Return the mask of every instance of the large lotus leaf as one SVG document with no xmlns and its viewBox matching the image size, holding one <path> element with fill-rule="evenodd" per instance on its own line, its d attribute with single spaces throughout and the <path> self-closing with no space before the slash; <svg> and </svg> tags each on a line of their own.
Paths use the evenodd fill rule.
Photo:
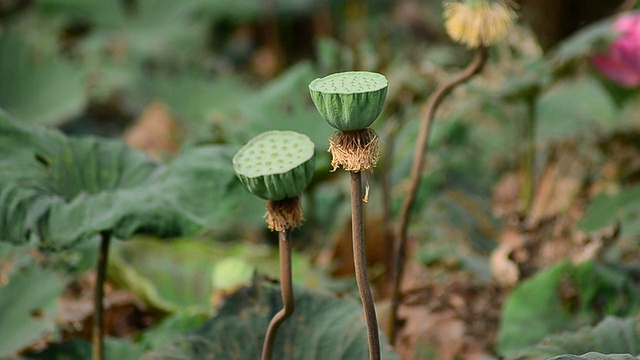
<svg viewBox="0 0 640 360">
<path fill-rule="evenodd" d="M 637 313 L 640 305 L 638 288 L 633 282 L 631 276 L 620 270 L 603 266 L 590 262 L 576 265 L 564 261 L 524 282 L 515 289 L 506 302 L 498 339 L 498 349 L 502 354 L 512 355 L 552 334 L 577 329 L 584 326 L 596 323 L 605 315 L 625 316 Z M 587 348 L 582 353 L 592 350 Z"/>
<path fill-rule="evenodd" d="M 501 324 L 498 341 L 498 348 L 501 353 L 508 354 L 538 341 L 546 335 L 565 330 L 570 318 L 564 310 L 557 292 L 558 285 L 563 275 L 570 271 L 571 267 L 570 263 L 562 263 L 520 284 L 507 299 Z"/>
<path fill-rule="evenodd" d="M 200 327 L 208 318 L 208 316 L 203 314 L 198 314 L 192 315 L 181 313 L 177 313 L 171 315 L 164 319 L 153 327 L 144 331 L 139 338 L 139 342 L 140 346 L 149 349 L 163 348 L 168 343 L 179 337 Z"/>
<path fill-rule="evenodd" d="M 618 36 L 611 26 L 611 19 L 605 19 L 585 27 L 560 43 L 553 52 L 552 60 L 558 65 L 566 65 L 571 62 L 579 60 L 593 55 L 595 51 L 606 50 L 607 45 Z"/>
<path fill-rule="evenodd" d="M 81 19 L 95 25 L 111 29 L 119 27 L 123 25 L 125 21 L 125 10 L 121 3 L 117 0 L 88 1 L 78 0 L 36 0 L 35 2 L 42 11 L 47 12 L 59 12 L 64 15 Z"/>
<path fill-rule="evenodd" d="M 640 212 L 640 186 L 635 186 L 620 190 L 617 194 L 600 194 L 591 200 L 585 215 L 579 224 L 580 228 L 585 231 L 597 231 L 618 221 L 621 225 L 622 233 L 625 236 L 636 236 L 640 231 L 640 227 L 638 219 Z"/>
<path fill-rule="evenodd" d="M 265 333 L 271 317 L 282 307 L 278 285 L 264 282 L 256 282 L 253 286 L 241 289 L 228 298 L 218 315 L 197 330 L 168 344 L 162 349 L 146 354 L 142 359 L 182 359 L 201 360 L 214 358 L 219 360 L 246 359 L 258 359 L 261 352 Z M 275 344 L 274 359 L 309 360 L 331 359 L 336 360 L 346 360 L 369 359 L 366 330 L 361 308 L 355 300 L 334 297 L 295 287 L 296 308 L 294 313 L 280 328 Z M 386 360 L 400 359 L 392 351 L 389 345 L 382 339 L 382 358 Z"/>
<path fill-rule="evenodd" d="M 69 120 L 81 112 L 86 103 L 85 78 L 84 72 L 77 66 L 53 54 L 40 54 L 38 58 L 18 36 L 12 33 L 6 32 L 0 36 L 0 89 L 0 106 L 25 121 L 51 125 L 57 125 Z"/>
<path fill-rule="evenodd" d="M 590 352 L 581 356 L 577 355 L 562 355 L 551 358 L 548 360 L 637 360 L 638 358 L 629 354 L 607 354 L 609 355 L 594 352 Z"/>
<path fill-rule="evenodd" d="M 68 138 L 59 132 L 19 123 L 0 114 L 0 162 L 0 239 L 17 243 L 25 242 L 34 237 L 47 246 L 57 248 L 69 246 L 102 232 L 109 232 L 121 239 L 127 239 L 136 233 L 152 233 L 162 236 L 174 236 L 198 231 L 204 228 L 219 225 L 237 215 L 237 201 L 246 195 L 238 184 L 231 166 L 231 157 L 235 149 L 219 146 L 194 148 L 185 152 L 167 165 L 157 164 L 144 154 L 130 149 L 121 142 L 94 138 Z"/>
<path fill-rule="evenodd" d="M 155 96 L 163 100 L 178 117 L 183 128 L 188 132 L 188 136 L 197 139 L 219 135 L 212 131 L 215 124 L 219 133 L 228 138 L 228 127 L 237 121 L 220 121 L 224 119 L 232 117 L 237 105 L 236 99 L 243 98 L 254 89 L 237 79 L 229 77 L 219 77 L 213 80 L 196 73 L 183 73 L 176 75 L 157 76 L 147 79 L 146 85 Z"/>
<path fill-rule="evenodd" d="M 82 340 L 73 340 L 67 342 L 51 345 L 41 352 L 22 356 L 15 360 L 86 360 L 92 358 L 92 347 L 89 342 Z M 143 353 L 142 349 L 131 342 L 132 341 L 122 339 L 106 338 L 104 345 L 104 356 L 105 360 L 138 360 Z"/>
<path fill-rule="evenodd" d="M 219 259 L 223 258 L 222 247 L 216 247 L 195 239 L 175 240 L 170 242 L 145 239 L 136 239 L 136 241 L 118 245 L 114 250 L 109 271 L 111 279 L 117 283 L 130 289 L 145 301 L 155 307 L 168 312 L 179 312 L 193 314 L 211 314 L 211 296 L 213 292 L 210 275 L 214 265 Z"/>
<path fill-rule="evenodd" d="M 276 129 L 281 130 L 289 130 L 307 134 L 317 147 L 324 148 L 328 146 L 328 138 L 333 131 L 319 116 L 317 110 L 308 103 L 309 94 L 299 90 L 302 88 L 306 89 L 309 83 L 315 76 L 312 65 L 306 61 L 291 68 L 259 91 L 246 98 L 244 102 L 238 107 L 238 111 L 247 124 L 242 127 L 238 127 L 238 123 L 234 123 L 237 132 L 246 134 L 244 141 L 264 131 Z M 269 121 L 264 121 L 265 116 Z"/>
<path fill-rule="evenodd" d="M 49 270 L 33 267 L 16 272 L 11 276 L 7 285 L 0 287 L 0 337 L 0 359 L 27 346 L 36 341 L 48 332 L 52 332 L 55 328 L 55 317 L 57 309 L 57 298 L 63 291 L 65 282 L 59 275 Z"/>
<path fill-rule="evenodd" d="M 272 247 L 253 244 L 227 244 L 186 238 L 167 241 L 137 237 L 135 241 L 123 243 L 117 243 L 113 250 L 109 267 L 110 279 L 119 285 L 127 288 L 153 307 L 169 312 L 212 315 L 212 301 L 250 283 L 255 271 L 273 278 L 279 277 L 279 263 L 277 250 Z M 308 256 L 294 252 L 292 255 L 293 283 L 308 287 L 333 288 L 345 287 L 341 282 L 329 279 L 328 275 L 313 265 Z"/>
<path fill-rule="evenodd" d="M 619 122 L 618 109 L 612 97 L 601 84 L 594 79 L 584 76 L 558 82 L 542 95 L 536 105 L 536 135 L 538 139 L 545 141 L 551 141 L 584 134 L 595 129 L 610 129 Z"/>
<path fill-rule="evenodd" d="M 218 19 L 227 19 L 227 21 L 245 21 L 262 17 L 264 9 L 259 2 L 248 0 L 217 0 L 215 1 L 207 1 L 204 10 L 212 16 Z M 312 14 L 316 8 L 314 4 L 313 0 L 276 0 L 272 9 L 282 16 L 292 16 L 292 14 L 299 16 L 302 14 Z"/>
<path fill-rule="evenodd" d="M 607 317 L 595 327 L 586 327 L 572 333 L 568 332 L 546 338 L 538 344 L 519 352 L 515 355 L 507 358 L 511 360 L 531 360 L 544 359 L 563 354 L 583 354 L 594 351 L 606 354 L 627 354 L 640 355 L 640 317 L 636 316 L 635 318 L 625 318 Z M 616 358 L 607 358 L 612 360 Z"/>
<path fill-rule="evenodd" d="M 207 2 L 202 0 L 184 0 L 180 1 L 166 0 L 138 0 L 134 11 L 130 11 L 122 1 L 115 0 L 88 1 L 84 0 L 38 0 L 37 5 L 43 10 L 74 17 L 95 26 L 85 40 L 85 44 L 96 45 L 107 48 L 115 41 L 126 44 L 126 55 L 141 56 L 145 58 L 149 56 L 182 56 L 180 52 L 173 51 L 195 43 L 204 44 L 205 37 L 202 31 L 203 22 L 200 18 L 193 16 Z M 193 47 L 189 52 L 193 54 Z"/>
</svg>

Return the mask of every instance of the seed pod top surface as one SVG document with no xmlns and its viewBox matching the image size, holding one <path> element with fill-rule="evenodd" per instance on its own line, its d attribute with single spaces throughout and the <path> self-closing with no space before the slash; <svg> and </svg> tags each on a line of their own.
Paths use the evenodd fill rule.
<svg viewBox="0 0 640 360">
<path fill-rule="evenodd" d="M 387 93 L 388 82 L 385 76 L 377 73 L 362 71 L 352 71 L 337 73 L 313 80 L 309 86 L 311 97 L 316 107 L 325 120 L 333 127 L 342 131 L 349 131 L 362 130 L 370 126 L 381 113 Z"/>
<path fill-rule="evenodd" d="M 296 196 L 307 187 L 313 176 L 315 165 L 315 149 L 314 144 L 307 136 L 291 131 L 267 131 L 250 140 L 245 146 L 240 149 L 233 159 L 233 167 L 239 179 L 251 193 L 263 199 L 275 201 Z"/>
</svg>

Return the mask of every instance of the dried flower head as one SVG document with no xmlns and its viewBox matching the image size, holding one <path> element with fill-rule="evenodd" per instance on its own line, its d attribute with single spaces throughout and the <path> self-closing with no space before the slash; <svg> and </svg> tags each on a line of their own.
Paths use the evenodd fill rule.
<svg viewBox="0 0 640 360">
<path fill-rule="evenodd" d="M 445 2 L 444 9 L 445 26 L 448 34 L 454 41 L 462 43 L 466 45 L 470 48 L 475 48 L 492 45 L 503 39 L 507 35 L 517 16 L 512 7 L 504 1 L 478 0 L 466 0 L 462 2 L 454 1 Z"/>
<path fill-rule="evenodd" d="M 267 201 L 266 204 L 267 211 L 264 217 L 267 219 L 268 228 L 273 231 L 283 232 L 300 227 L 304 221 L 300 195 L 294 197 L 276 201 Z"/>
<path fill-rule="evenodd" d="M 347 132 L 338 131 L 329 139 L 330 145 L 328 150 L 332 156 L 331 165 L 334 171 L 340 167 L 347 171 L 371 171 L 376 165 L 379 159 L 379 136 L 376 131 L 370 128 L 362 130 Z"/>
</svg>

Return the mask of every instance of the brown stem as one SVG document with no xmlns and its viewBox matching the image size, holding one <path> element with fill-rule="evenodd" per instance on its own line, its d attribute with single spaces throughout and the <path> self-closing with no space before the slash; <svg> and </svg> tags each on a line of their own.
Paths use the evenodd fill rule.
<svg viewBox="0 0 640 360">
<path fill-rule="evenodd" d="M 289 230 L 279 231 L 280 272 L 281 270 L 281 292 L 283 304 L 283 308 L 277 313 L 273 317 L 268 327 L 263 347 L 262 360 L 271 360 L 273 356 L 274 345 L 278 330 L 280 326 L 295 310 L 295 306 L 292 282 L 291 244 Z"/>
<path fill-rule="evenodd" d="M 535 162 L 535 152 L 536 110 L 535 112 L 536 97 L 531 97 L 526 100 L 527 112 L 523 131 L 524 147 L 521 151 L 521 157 L 522 177 L 520 193 L 520 199 L 521 211 L 525 214 L 529 214 L 533 203 L 534 193 L 534 182 L 535 176 L 534 172 Z"/>
<path fill-rule="evenodd" d="M 422 117 L 421 125 L 417 139 L 411 171 L 409 190 L 402 205 L 395 237 L 394 255 L 392 276 L 392 298 L 388 333 L 389 339 L 393 345 L 396 335 L 397 314 L 400 298 L 400 284 L 403 277 L 408 226 L 412 209 L 417 195 L 421 180 L 430 132 L 434 118 L 435 112 L 445 96 L 458 85 L 469 79 L 480 71 L 486 62 L 489 50 L 485 47 L 479 47 L 473 61 L 462 71 L 436 89 L 428 99 Z"/>
<path fill-rule="evenodd" d="M 94 293 L 94 315 L 92 332 L 93 354 L 93 360 L 104 360 L 104 318 L 103 309 L 104 287 L 108 257 L 109 246 L 111 235 L 107 232 L 100 232 L 101 244 L 98 259 L 97 270 Z"/>
<path fill-rule="evenodd" d="M 380 349 L 378 328 L 374 301 L 368 281 L 367 272 L 366 256 L 362 208 L 362 181 L 361 172 L 351 171 L 351 192 L 352 214 L 352 227 L 353 251 L 356 280 L 363 306 L 367 328 L 370 360 L 380 360 Z"/>
</svg>

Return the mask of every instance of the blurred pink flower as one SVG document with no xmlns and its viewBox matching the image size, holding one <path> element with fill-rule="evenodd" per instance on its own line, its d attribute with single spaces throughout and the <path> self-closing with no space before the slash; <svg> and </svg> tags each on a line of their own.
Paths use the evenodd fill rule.
<svg viewBox="0 0 640 360">
<path fill-rule="evenodd" d="M 621 35 L 611 43 L 608 53 L 594 56 L 593 63 L 605 76 L 622 86 L 629 87 L 635 87 L 640 85 L 640 11 L 635 11 L 625 15 L 617 19 L 613 24 L 613 29 Z"/>
</svg>

